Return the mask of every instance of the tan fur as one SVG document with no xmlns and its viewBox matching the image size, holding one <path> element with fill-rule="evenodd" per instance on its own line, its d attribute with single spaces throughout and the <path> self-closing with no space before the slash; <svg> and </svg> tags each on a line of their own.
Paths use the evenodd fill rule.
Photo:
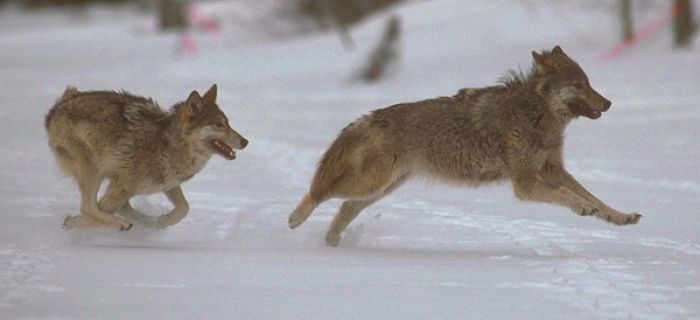
<svg viewBox="0 0 700 320">
<path fill-rule="evenodd" d="M 295 228 L 305 221 L 320 203 L 331 198 L 346 199 L 329 228 L 326 239 L 330 245 L 337 245 L 341 234 L 352 220 L 365 208 L 393 191 L 412 176 L 423 176 L 448 182 L 475 186 L 501 181 L 511 181 L 516 195 L 519 199 L 552 203 L 568 207 L 580 215 L 592 215 L 619 225 L 637 223 L 640 217 L 639 213 L 623 214 L 609 207 L 588 192 L 564 168 L 562 150 L 565 126 L 580 115 L 596 120 L 612 104 L 591 87 L 583 70 L 557 46 L 551 51 L 532 53 L 534 61 L 532 71 L 527 75 L 511 72 L 501 85 L 483 88 L 462 89 L 454 96 L 400 104 L 377 110 L 346 127 L 322 157 L 308 193 L 289 218 L 290 227 Z"/>
<path fill-rule="evenodd" d="M 231 160 L 236 157 L 232 149 L 243 149 L 249 142 L 231 128 L 226 117 L 216 104 L 217 87 L 213 85 L 202 98 L 197 92 L 193 91 L 185 102 L 178 103 L 168 112 L 163 110 L 152 100 L 122 92 L 104 91 L 81 92 L 70 86 L 45 117 L 50 147 L 61 169 L 67 174 L 75 178 L 81 191 L 81 215 L 66 218 L 64 228 L 101 226 L 124 230 L 130 229 L 133 223 L 112 214 L 119 210 L 138 220 L 146 217 L 130 207 L 128 200 L 135 195 L 164 192 L 175 208 L 156 219 L 154 225 L 158 227 L 166 227 L 177 223 L 186 216 L 189 207 L 179 185 L 202 169 L 213 153 L 218 153 Z M 99 187 L 104 179 L 111 180 L 99 203 L 96 198 Z"/>
</svg>

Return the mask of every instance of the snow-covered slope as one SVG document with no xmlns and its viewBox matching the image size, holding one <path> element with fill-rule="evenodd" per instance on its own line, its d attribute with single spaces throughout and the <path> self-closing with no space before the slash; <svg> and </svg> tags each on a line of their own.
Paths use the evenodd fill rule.
<svg viewBox="0 0 700 320">
<path fill-rule="evenodd" d="M 386 16 L 375 18 L 352 32 L 360 48 L 346 53 L 335 34 L 319 35 L 282 42 L 242 40 L 224 30 L 218 35 L 195 35 L 199 53 L 192 58 L 177 54 L 177 36 L 148 33 L 153 21 L 129 11 L 89 10 L 79 15 L 0 11 L 0 199 L 0 318 L 135 319 L 700 319 L 700 118 L 700 57 L 696 51 L 671 51 L 669 31 L 665 29 L 619 59 L 603 64 L 598 58 L 617 41 L 616 15 L 590 6 L 542 2 L 441 0 L 417 3 L 399 10 L 404 28 L 402 66 L 390 81 L 371 87 L 347 82 L 381 34 Z M 560 207 L 515 201 L 508 184 L 473 190 L 415 181 L 370 208 L 351 225 L 339 248 L 326 247 L 322 238 L 339 202 L 324 203 L 303 227 L 291 232 L 286 218 L 306 190 L 317 160 L 342 127 L 366 112 L 393 103 L 453 94 L 458 88 L 493 84 L 507 69 L 530 66 L 530 51 L 549 48 L 558 43 L 588 71 L 593 86 L 613 101 L 613 108 L 599 120 L 578 120 L 567 129 L 566 160 L 569 168 L 590 190 L 615 208 L 645 214 L 638 226 L 618 227 L 575 215 Z M 219 102 L 236 129 L 252 141 L 233 163 L 214 157 L 203 171 L 183 187 L 192 211 L 182 223 L 165 230 L 60 230 L 64 217 L 79 211 L 79 195 L 72 180 L 60 176 L 48 149 L 43 123 L 44 114 L 69 83 L 81 89 L 123 89 L 155 98 L 165 107 L 186 98 L 191 89 L 205 90 L 213 83 L 219 84 Z M 136 198 L 133 205 L 154 216 L 170 208 L 164 196 Z"/>
</svg>

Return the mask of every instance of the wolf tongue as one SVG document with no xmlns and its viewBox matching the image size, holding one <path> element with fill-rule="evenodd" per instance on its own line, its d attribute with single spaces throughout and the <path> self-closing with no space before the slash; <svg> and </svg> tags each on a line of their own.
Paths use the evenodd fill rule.
<svg viewBox="0 0 700 320">
<path fill-rule="evenodd" d="M 212 144 L 214 147 L 219 153 L 221 155 L 226 158 L 230 160 L 235 158 L 235 154 L 232 149 L 231 147 L 230 147 L 226 144 L 218 140 L 214 140 L 213 139 Z"/>
</svg>

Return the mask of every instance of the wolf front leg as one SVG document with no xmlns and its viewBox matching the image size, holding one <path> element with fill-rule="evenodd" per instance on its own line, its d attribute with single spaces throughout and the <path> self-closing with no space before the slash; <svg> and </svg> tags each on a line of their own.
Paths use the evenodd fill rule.
<svg viewBox="0 0 700 320">
<path fill-rule="evenodd" d="M 545 180 L 541 178 L 538 174 L 530 173 L 532 174 L 523 174 L 512 180 L 515 194 L 519 199 L 524 200 L 544 202 L 562 205 L 568 207 L 579 215 L 594 215 L 599 218 L 620 225 L 635 223 L 640 217 L 633 215 L 628 215 L 616 212 L 600 211 L 595 204 L 586 199 L 562 184 L 551 179 Z"/>
<path fill-rule="evenodd" d="M 593 205 L 596 211 L 590 213 L 598 218 L 618 225 L 635 224 L 640 220 L 641 215 L 637 213 L 630 213 L 628 214 L 622 213 L 610 207 L 587 190 L 569 173 L 560 165 L 548 163 L 542 173 L 544 179 L 563 186 L 573 192 Z"/>
<path fill-rule="evenodd" d="M 175 224 L 182 220 L 187 214 L 189 210 L 189 206 L 183 194 L 180 186 L 179 186 L 165 192 L 165 194 L 169 200 L 173 203 L 174 207 L 168 214 L 161 215 L 156 219 L 156 223 L 158 227 L 164 228 Z"/>
</svg>

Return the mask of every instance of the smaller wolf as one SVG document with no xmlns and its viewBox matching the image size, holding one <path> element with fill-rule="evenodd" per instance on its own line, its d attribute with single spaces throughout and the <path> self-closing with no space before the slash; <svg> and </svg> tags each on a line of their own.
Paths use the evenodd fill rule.
<svg viewBox="0 0 700 320">
<path fill-rule="evenodd" d="M 175 104 L 169 112 L 164 111 L 152 100 L 125 92 L 103 91 L 80 92 L 72 86 L 68 88 L 47 114 L 45 121 L 50 147 L 61 169 L 76 179 L 81 193 L 81 215 L 67 217 L 63 225 L 65 229 L 99 226 L 125 231 L 132 227 L 132 223 L 113 214 L 119 209 L 137 217 L 145 217 L 130 206 L 129 199 L 135 195 L 163 192 L 175 207 L 170 212 L 157 217 L 154 224 L 158 227 L 166 227 L 181 221 L 189 211 L 189 206 L 179 186 L 201 170 L 214 152 L 231 161 L 236 155 L 234 149 L 244 149 L 249 142 L 230 127 L 228 119 L 216 104 L 217 86 L 213 85 L 202 97 L 197 91 L 192 91 L 186 101 Z M 97 201 L 98 191 L 103 179 L 109 179 L 110 183 L 102 197 Z"/>
<path fill-rule="evenodd" d="M 394 191 L 412 177 L 419 176 L 471 186 L 510 180 L 517 198 L 524 200 L 545 202 L 566 206 L 579 215 L 591 215 L 618 225 L 636 224 L 642 215 L 635 213 L 625 214 L 611 208 L 587 191 L 565 170 L 562 153 L 565 128 L 570 121 L 581 116 L 597 120 L 612 104 L 592 88 L 584 71 L 557 45 L 552 51 L 532 52 L 534 61 L 532 69 L 528 74 L 512 72 L 497 86 L 461 90 L 454 96 L 400 104 L 377 110 L 348 125 L 340 134 L 325 153 L 319 163 L 309 191 L 289 217 L 289 226 L 294 229 L 304 222 L 319 204 L 331 198 L 348 199 L 343 202 L 326 235 L 326 241 L 333 246 L 338 245 L 340 235 L 354 218 L 365 208 Z"/>
</svg>

